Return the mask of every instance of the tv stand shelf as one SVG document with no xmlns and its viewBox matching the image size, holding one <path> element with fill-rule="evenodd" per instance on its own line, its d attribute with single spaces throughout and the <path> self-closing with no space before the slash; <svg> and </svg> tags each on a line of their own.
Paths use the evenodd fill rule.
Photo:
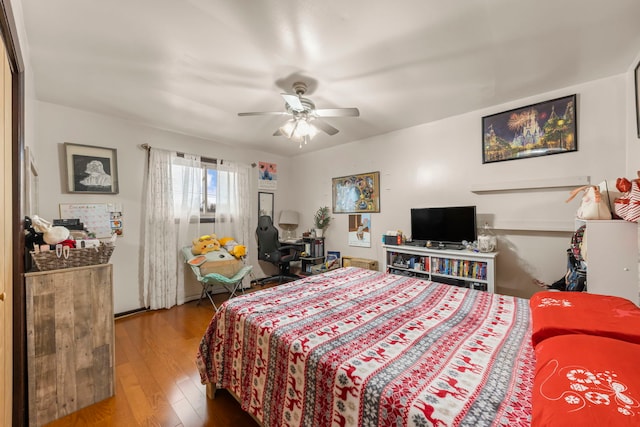
<svg viewBox="0 0 640 427">
<path fill-rule="evenodd" d="M 422 278 L 436 282 L 444 283 L 469 288 L 485 290 L 491 293 L 495 293 L 495 260 L 498 254 L 497 252 L 483 253 L 466 250 L 432 248 L 404 245 L 382 245 L 385 252 L 385 271 L 396 274 Z"/>
</svg>

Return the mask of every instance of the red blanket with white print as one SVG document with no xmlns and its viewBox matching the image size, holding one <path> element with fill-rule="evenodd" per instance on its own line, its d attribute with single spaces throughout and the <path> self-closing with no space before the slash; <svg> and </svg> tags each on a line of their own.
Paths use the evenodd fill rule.
<svg viewBox="0 0 640 427">
<path fill-rule="evenodd" d="M 638 362 L 640 358 L 640 345 L 608 337 L 585 334 L 570 334 L 549 337 L 540 342 L 535 348 L 537 362 L 532 393 L 532 427 L 599 426 L 631 427 L 640 425 L 640 377 L 637 373 Z"/>
<path fill-rule="evenodd" d="M 608 337 L 630 342 L 640 345 L 640 308 L 625 298 L 581 292 L 572 292 L 542 291 L 533 295 L 529 301 L 532 318 L 532 343 L 534 348 L 541 342 L 548 338 L 560 335 L 575 334 L 584 334 Z"/>
<path fill-rule="evenodd" d="M 213 318 L 201 342 L 196 361 L 202 382 L 229 389 L 239 400 L 242 407 L 265 426 L 511 426 L 529 426 L 534 359 L 531 343 L 530 316 L 527 300 L 430 282 L 413 278 L 348 267 L 228 300 Z"/>
</svg>

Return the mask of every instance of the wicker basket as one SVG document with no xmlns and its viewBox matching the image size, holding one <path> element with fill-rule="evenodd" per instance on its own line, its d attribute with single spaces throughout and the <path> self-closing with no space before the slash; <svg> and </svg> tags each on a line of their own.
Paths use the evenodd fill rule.
<svg viewBox="0 0 640 427">
<path fill-rule="evenodd" d="M 96 248 L 70 248 L 68 259 L 64 256 L 58 257 L 55 250 L 36 253 L 30 252 L 33 260 L 36 266 L 39 271 L 45 271 L 78 267 L 108 263 L 115 246 L 102 244 Z"/>
</svg>

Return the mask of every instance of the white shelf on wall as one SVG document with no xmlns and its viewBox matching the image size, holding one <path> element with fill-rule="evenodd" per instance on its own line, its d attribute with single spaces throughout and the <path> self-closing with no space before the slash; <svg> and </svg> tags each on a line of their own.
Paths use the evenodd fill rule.
<svg viewBox="0 0 640 427">
<path fill-rule="evenodd" d="M 490 225 L 492 229 L 497 230 L 524 231 L 551 232 L 573 232 L 575 229 L 575 222 L 572 220 L 563 221 L 559 220 L 521 220 L 497 220 L 494 224 Z"/>
<path fill-rule="evenodd" d="M 590 176 L 572 176 L 572 177 L 546 178 L 517 181 L 501 182 L 481 184 L 475 185 L 471 187 L 471 191 L 475 193 L 480 193 L 516 191 L 520 191 L 536 189 L 567 188 L 579 187 L 586 185 L 590 185 Z"/>
</svg>

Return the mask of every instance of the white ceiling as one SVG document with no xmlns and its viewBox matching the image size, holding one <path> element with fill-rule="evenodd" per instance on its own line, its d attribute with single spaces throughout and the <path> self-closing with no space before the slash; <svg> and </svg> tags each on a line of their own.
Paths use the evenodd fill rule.
<svg viewBox="0 0 640 427">
<path fill-rule="evenodd" d="M 337 145 L 595 79 L 627 72 L 640 51 L 640 1 L 634 0 L 314 0 L 122 0 L 100 1 L 74 0 L 21 0 L 37 99 L 122 118 L 162 129 L 288 156 Z M 320 108 L 358 107 L 362 116 L 325 119 L 341 131 L 333 136 L 321 134 L 300 150 L 297 143 L 272 135 L 285 118 L 276 116 L 237 117 L 237 112 L 285 110 L 279 93 L 291 90 L 291 84 L 301 77 L 313 87 L 307 95 Z"/>
</svg>

